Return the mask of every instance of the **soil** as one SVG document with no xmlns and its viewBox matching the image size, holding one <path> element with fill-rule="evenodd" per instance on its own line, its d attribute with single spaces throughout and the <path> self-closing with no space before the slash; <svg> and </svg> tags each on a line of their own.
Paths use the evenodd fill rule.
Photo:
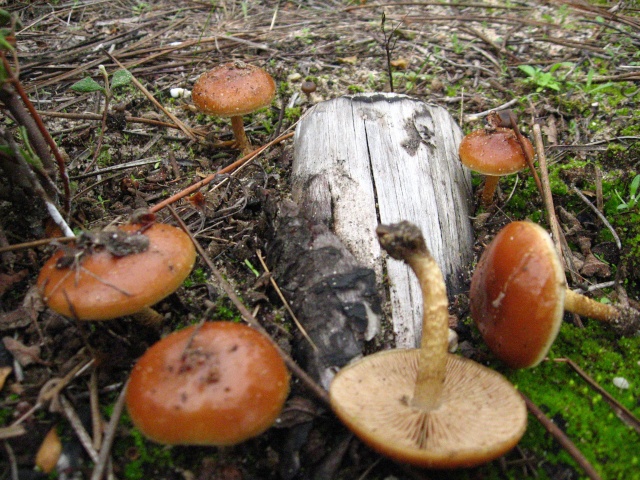
<svg viewBox="0 0 640 480">
<path fill-rule="evenodd" d="M 444 107 L 469 131 L 482 125 L 482 113 L 507 104 L 518 114 L 522 131 L 530 136 L 534 121 L 542 126 L 551 174 L 551 185 L 560 221 L 576 261 L 588 261 L 590 270 L 569 275 L 570 285 L 583 288 L 616 280 L 620 288 L 603 290 L 614 301 L 639 302 L 637 203 L 630 204 L 614 222 L 622 247 L 618 248 L 599 215 L 572 193 L 574 186 L 608 213 L 634 198 L 628 191 L 640 163 L 638 137 L 640 10 L 631 2 L 413 2 L 379 5 L 364 1 L 118 1 L 90 0 L 67 2 L 2 2 L 20 21 L 4 37 L 16 43 L 15 56 L 5 50 L 4 55 L 59 148 L 70 183 L 69 195 L 55 160 L 43 164 L 57 189 L 37 175 L 45 190 L 61 210 L 68 199 L 73 231 L 101 229 L 127 220 L 136 210 L 149 208 L 237 161 L 230 121 L 199 114 L 188 97 L 172 96 L 172 88 L 191 89 L 199 75 L 222 62 L 240 61 L 264 67 L 276 80 L 278 95 L 270 107 L 244 118 L 253 145 L 273 144 L 240 168 L 233 167 L 172 206 L 237 295 L 282 349 L 291 352 L 295 327 L 261 267 L 259 252 L 267 251 L 271 207 L 288 196 L 294 138 L 281 136 L 294 131 L 297 119 L 316 103 L 348 93 L 395 90 Z M 115 434 L 108 461 L 100 463 L 117 478 L 179 479 L 480 478 L 580 478 L 579 467 L 547 461 L 545 448 L 520 448 L 485 467 L 455 473 L 421 471 L 393 463 L 364 447 L 299 380 L 294 379 L 290 396 L 278 424 L 258 437 L 234 447 L 162 447 L 143 438 L 124 413 L 116 427 L 106 425 L 135 361 L 147 348 L 168 333 L 203 319 L 239 320 L 238 310 L 201 256 L 186 284 L 155 307 L 165 317 L 162 326 L 141 324 L 129 318 L 89 323 L 62 317 L 44 306 L 34 286 L 40 268 L 58 247 L 57 243 L 5 249 L 0 253 L 0 331 L 5 340 L 0 359 L 9 375 L 0 389 L 0 426 L 24 425 L 25 431 L 4 431 L 0 478 L 47 478 L 34 469 L 36 454 L 52 427 L 60 434 L 66 466 L 60 463 L 50 478 L 90 478 L 95 464 L 82 447 L 74 414 L 92 436 L 91 419 L 100 411 L 106 432 Z M 0 179 L 0 248 L 53 237 L 56 231 L 35 188 Z M 478 210 L 474 223 L 478 255 L 498 229 L 511 220 L 529 218 L 544 223 L 544 207 L 528 172 L 504 181 L 495 206 Z M 488 357 L 468 320 L 468 298 L 459 294 L 450 307 L 465 356 Z M 25 147 L 13 114 L 2 108 L 2 147 L 9 135 Z M 70 87 L 88 76 L 104 89 L 103 65 L 110 82 L 110 93 Z M 155 211 L 158 221 L 178 224 L 167 207 Z M 119 61 L 136 79 L 117 84 Z M 58 395 L 47 393 L 62 378 L 64 387 Z M 301 87 L 311 80 L 317 90 L 306 94 Z M 369 350 L 391 346 L 387 340 L 369 345 Z M 6 171 L 10 155 L 3 148 L 1 164 Z"/>
</svg>

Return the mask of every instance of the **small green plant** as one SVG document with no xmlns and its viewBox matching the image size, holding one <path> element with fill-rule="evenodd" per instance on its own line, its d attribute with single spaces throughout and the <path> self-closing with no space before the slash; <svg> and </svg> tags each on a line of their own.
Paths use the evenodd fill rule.
<svg viewBox="0 0 640 480">
<path fill-rule="evenodd" d="M 110 96 L 113 89 L 118 87 L 127 85 L 131 82 L 132 76 L 130 72 L 123 69 L 115 71 L 111 77 L 111 81 L 109 84 L 109 76 L 104 66 L 99 64 L 99 70 L 103 77 L 106 85 L 104 87 L 90 77 L 86 77 L 72 85 L 70 89 L 80 93 L 89 93 L 98 91 L 102 92 L 105 96 Z"/>
<path fill-rule="evenodd" d="M 536 91 L 539 92 L 547 88 L 557 91 L 561 91 L 562 82 L 566 79 L 557 77 L 553 74 L 560 68 L 574 65 L 569 62 L 560 62 L 551 66 L 548 72 L 545 71 L 540 68 L 529 65 L 521 65 L 517 67 L 528 76 L 527 82 L 537 86 Z"/>
<path fill-rule="evenodd" d="M 147 2 L 143 2 L 139 1 L 132 7 L 132 11 L 135 15 L 139 16 L 146 12 L 150 10 L 150 6 Z"/>
<path fill-rule="evenodd" d="M 614 191 L 616 195 L 620 201 L 620 204 L 616 207 L 619 212 L 629 211 L 633 209 L 637 206 L 640 201 L 640 194 L 639 190 L 640 186 L 640 173 L 634 177 L 629 187 L 629 195 L 627 200 L 623 199 L 617 190 Z"/>
</svg>

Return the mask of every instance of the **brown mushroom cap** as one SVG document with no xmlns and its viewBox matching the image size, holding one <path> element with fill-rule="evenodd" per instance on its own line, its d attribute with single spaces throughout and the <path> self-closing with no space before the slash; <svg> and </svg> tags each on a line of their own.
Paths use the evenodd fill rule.
<svg viewBox="0 0 640 480">
<path fill-rule="evenodd" d="M 472 170 L 485 175 L 500 176 L 511 174 L 524 169 L 527 165 L 525 156 L 513 130 L 509 128 L 499 127 L 492 130 L 488 129 L 480 129 L 472 132 L 463 138 L 459 148 L 459 153 L 462 163 Z M 533 158 L 534 150 L 529 139 L 523 138 L 526 147 Z"/>
<path fill-rule="evenodd" d="M 132 421 L 146 436 L 159 443 L 194 445 L 232 445 L 258 435 L 270 427 L 279 415 L 289 391 L 289 374 L 281 357 L 268 339 L 258 332 L 245 325 L 228 322 L 207 322 L 200 326 L 189 327 L 171 334 L 152 346 L 139 360 L 132 371 L 126 393 L 126 402 Z"/>
<path fill-rule="evenodd" d="M 543 228 L 531 222 L 520 221 L 510 223 L 499 232 L 483 253 L 473 275 L 470 293 L 471 314 L 487 345 L 495 355 L 512 368 L 523 368 L 535 366 L 544 358 L 557 335 L 562 321 L 564 307 L 566 280 L 551 238 Z"/>
<path fill-rule="evenodd" d="M 208 114 L 227 117 L 242 116 L 269 105 L 275 96 L 276 86 L 272 77 L 264 70 L 258 67 L 240 62 L 231 62 L 219 66 L 201 75 L 196 82 L 192 91 L 192 98 L 197 108 Z"/>
<path fill-rule="evenodd" d="M 520 395 L 506 379 L 496 372 L 465 358 L 449 354 L 447 358 L 446 371 L 440 406 L 432 411 L 416 407 L 411 402 L 417 378 L 420 349 L 384 351 L 367 357 L 342 369 L 331 383 L 330 395 L 332 407 L 341 420 L 367 444 L 377 451 L 400 462 L 406 462 L 420 467 L 446 469 L 480 465 L 505 454 L 517 444 L 526 429 L 527 416 L 526 407 Z"/>
<path fill-rule="evenodd" d="M 178 228 L 157 222 L 142 232 L 149 240 L 149 247 L 143 252 L 116 257 L 104 249 L 85 254 L 79 267 L 58 268 L 57 262 L 65 253 L 60 249 L 45 263 L 38 277 L 37 284 L 47 305 L 60 314 L 82 320 L 106 320 L 133 314 L 158 302 L 176 290 L 190 273 L 195 261 L 195 249 L 188 235 Z M 122 225 L 119 230 L 130 233 L 140 230 L 140 225 Z"/>
</svg>

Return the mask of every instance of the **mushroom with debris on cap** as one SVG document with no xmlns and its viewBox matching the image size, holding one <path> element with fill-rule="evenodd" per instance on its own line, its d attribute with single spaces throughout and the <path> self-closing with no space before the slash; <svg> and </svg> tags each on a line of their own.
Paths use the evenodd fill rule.
<svg viewBox="0 0 640 480">
<path fill-rule="evenodd" d="M 527 413 L 523 398 L 506 379 L 496 372 L 467 359 L 447 353 L 448 314 L 446 289 L 441 271 L 428 250 L 418 227 L 407 222 L 377 228 L 381 245 L 394 258 L 404 260 L 413 270 L 419 279 L 423 294 L 423 331 L 420 349 L 381 351 L 347 366 L 337 374 L 330 387 L 331 405 L 338 417 L 367 444 L 379 452 L 396 460 L 422 467 L 447 469 L 480 465 L 505 454 L 517 444 L 526 429 Z"/>
<path fill-rule="evenodd" d="M 498 114 L 490 114 L 487 119 L 487 127 L 476 130 L 463 137 L 459 149 L 459 155 L 462 162 L 465 166 L 474 171 L 485 175 L 485 183 L 482 193 L 481 201 L 485 207 L 492 203 L 496 187 L 500 176 L 512 174 L 524 169 L 527 165 L 527 161 L 524 151 L 513 129 L 501 126 L 502 122 Z M 533 146 L 529 140 L 522 136 L 525 149 L 532 158 L 534 154 Z"/>
<path fill-rule="evenodd" d="M 126 404 L 133 423 L 147 437 L 159 443 L 175 445 L 210 445 L 223 446 L 236 444 L 262 433 L 274 423 L 280 413 L 289 391 L 290 376 L 281 357 L 268 338 L 248 326 L 236 323 L 216 321 L 189 327 L 169 335 L 152 346 L 137 362 L 131 373 L 126 394 Z"/>
<path fill-rule="evenodd" d="M 201 75 L 196 82 L 192 91 L 192 98 L 197 108 L 207 114 L 231 118 L 232 128 L 238 147 L 245 156 L 252 151 L 251 145 L 246 135 L 243 123 L 242 116 L 269 105 L 275 96 L 276 87 L 273 79 L 264 69 L 239 61 L 223 64 Z"/>
<path fill-rule="evenodd" d="M 619 309 L 576 293 L 567 288 L 564 272 L 550 236 L 541 226 L 529 221 L 517 221 L 509 224 L 500 231 L 484 251 L 473 274 L 470 292 L 471 315 L 490 350 L 507 365 L 513 368 L 526 368 L 536 366 L 543 360 L 559 332 L 564 310 L 615 324 L 621 332 L 633 332 L 638 330 L 638 314 L 630 309 Z"/>
<path fill-rule="evenodd" d="M 195 248 L 188 235 L 178 228 L 165 224 L 152 222 L 140 224 L 129 224 L 94 233 L 84 231 L 73 244 L 65 245 L 46 262 L 39 275 L 37 285 L 47 306 L 60 314 L 80 320 L 106 320 L 133 314 L 144 322 L 158 322 L 161 318 L 150 307 L 175 291 L 192 270 L 195 260 Z"/>
</svg>

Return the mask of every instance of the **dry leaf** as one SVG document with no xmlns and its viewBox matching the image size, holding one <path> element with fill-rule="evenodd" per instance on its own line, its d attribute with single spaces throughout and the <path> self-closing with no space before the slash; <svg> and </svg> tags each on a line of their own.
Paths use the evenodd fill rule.
<svg viewBox="0 0 640 480">
<path fill-rule="evenodd" d="M 349 56 L 351 57 L 346 57 L 338 58 L 338 62 L 340 63 L 354 65 L 356 64 L 358 59 L 357 58 L 356 56 Z"/>
<path fill-rule="evenodd" d="M 24 367 L 32 363 L 43 363 L 39 356 L 40 354 L 40 347 L 34 346 L 29 347 L 11 337 L 4 337 L 2 340 L 6 349 L 10 352 L 20 365 Z"/>
<path fill-rule="evenodd" d="M 0 273 L 0 297 L 16 283 L 19 282 L 25 278 L 28 272 L 26 269 L 13 274 Z"/>
<path fill-rule="evenodd" d="M 62 444 L 56 430 L 55 425 L 46 435 L 37 453 L 35 461 L 36 466 L 43 472 L 47 474 L 51 473 L 55 467 L 62 452 Z"/>
<path fill-rule="evenodd" d="M 409 60 L 404 58 L 398 58 L 400 59 L 390 61 L 391 65 L 391 66 L 400 70 L 405 70 L 409 65 Z"/>
<path fill-rule="evenodd" d="M 1 391 L 4 386 L 5 382 L 9 374 L 12 373 L 12 368 L 8 366 L 4 366 L 6 367 L 0 367 L 0 389 Z"/>
</svg>

